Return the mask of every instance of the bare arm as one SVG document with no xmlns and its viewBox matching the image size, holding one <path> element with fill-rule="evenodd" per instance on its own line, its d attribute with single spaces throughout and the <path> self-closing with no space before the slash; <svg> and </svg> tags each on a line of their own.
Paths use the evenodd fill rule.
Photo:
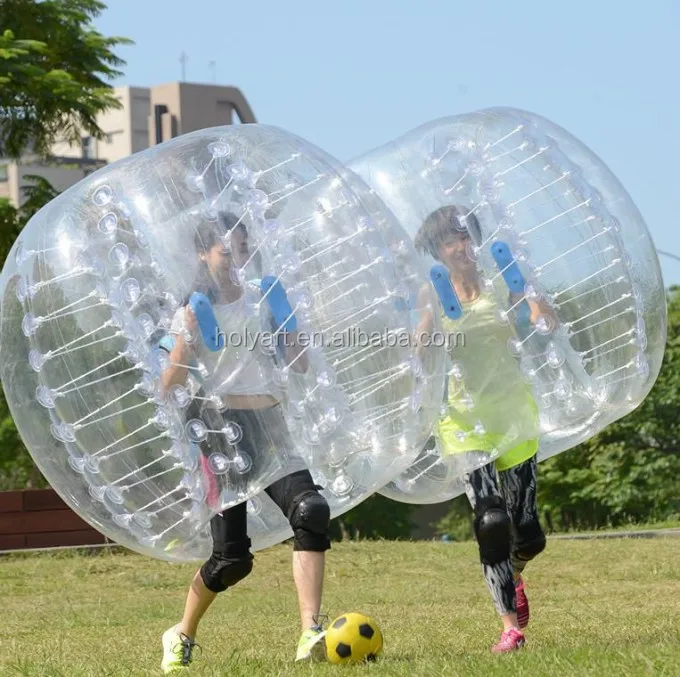
<svg viewBox="0 0 680 677">
<path fill-rule="evenodd" d="M 530 310 L 530 323 L 535 326 L 536 323 L 541 316 L 549 318 L 553 325 L 553 328 L 559 326 L 559 320 L 553 308 L 544 299 L 528 299 L 522 294 L 511 294 L 510 299 L 511 304 L 513 305 L 519 302 L 526 302 Z"/>
<path fill-rule="evenodd" d="M 187 341 L 183 332 L 179 332 L 173 348 L 169 353 L 170 361 L 170 365 L 163 373 L 161 377 L 161 384 L 164 392 L 166 392 L 174 385 L 185 385 L 188 372 L 188 364 L 193 354 L 193 350 L 191 346 Z M 197 324 L 196 319 L 192 310 L 187 306 L 185 309 L 185 314 L 186 328 L 192 335 L 196 336 Z"/>
</svg>

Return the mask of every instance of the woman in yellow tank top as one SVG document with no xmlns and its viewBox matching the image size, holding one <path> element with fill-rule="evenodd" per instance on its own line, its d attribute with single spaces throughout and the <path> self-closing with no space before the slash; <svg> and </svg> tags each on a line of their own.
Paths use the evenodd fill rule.
<svg viewBox="0 0 680 677">
<path fill-rule="evenodd" d="M 484 289 L 471 249 L 482 238 L 479 223 L 474 214 L 456 206 L 446 206 L 429 215 L 418 232 L 415 243 L 418 250 L 431 256 L 446 267 L 452 287 L 463 311 L 459 320 L 443 317 L 443 328 L 448 336 L 451 366 L 443 412 L 436 429 L 442 454 L 473 453 L 488 457 L 495 449 L 505 452 L 495 461 L 465 476 L 466 493 L 475 513 L 474 526 L 484 577 L 504 627 L 500 640 L 493 648 L 493 652 L 508 652 L 522 647 L 526 642 L 523 630 L 529 622 L 529 608 L 522 577 L 525 565 L 545 548 L 545 537 L 539 521 L 536 500 L 536 455 L 538 448 L 538 412 L 531 390 L 521 377 L 517 360 L 508 351 L 508 341 L 512 335 L 510 328 L 497 321 L 495 300 Z M 543 303 L 525 300 L 521 296 L 510 299 L 512 304 L 520 303 L 528 328 L 540 315 L 553 314 Z M 433 326 L 433 319 L 428 310 L 422 316 L 418 329 L 418 336 L 427 337 Z M 459 335 L 465 344 L 460 348 L 450 341 Z"/>
</svg>

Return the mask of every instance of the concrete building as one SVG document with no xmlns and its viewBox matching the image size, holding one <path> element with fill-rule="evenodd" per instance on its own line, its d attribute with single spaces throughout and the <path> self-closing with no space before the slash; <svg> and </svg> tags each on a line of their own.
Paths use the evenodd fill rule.
<svg viewBox="0 0 680 677">
<path fill-rule="evenodd" d="M 252 109 L 242 92 L 236 87 L 176 82 L 146 88 L 126 86 L 115 88 L 115 95 L 121 103 L 121 109 L 107 111 L 98 117 L 97 123 L 106 135 L 101 141 L 84 135 L 77 144 L 57 143 L 52 148 L 53 160 L 48 166 L 30 158 L 16 162 L 0 160 L 0 198 L 7 197 L 17 207 L 24 201 L 22 188 L 27 184 L 25 176 L 31 174 L 43 175 L 58 189 L 63 190 L 74 184 L 99 167 L 183 134 L 205 128 L 236 123 L 256 123 Z"/>
<path fill-rule="evenodd" d="M 56 144 L 51 148 L 54 155 L 64 157 L 75 157 L 113 162 L 148 147 L 148 122 L 150 111 L 150 89 L 126 86 L 114 89 L 116 97 L 121 102 L 121 109 L 110 110 L 98 116 L 97 123 L 107 136 L 100 140 L 84 135 L 76 146 L 63 143 Z"/>
<path fill-rule="evenodd" d="M 148 145 L 152 146 L 189 132 L 215 126 L 235 124 L 235 116 L 242 123 L 252 123 L 256 122 L 252 109 L 240 90 L 232 87 L 175 82 L 150 88 L 151 113 L 148 125 L 149 134 Z"/>
<path fill-rule="evenodd" d="M 236 123 L 235 117 L 242 123 L 256 122 L 252 109 L 241 91 L 234 87 L 178 82 L 174 82 L 147 88 L 125 86 L 115 88 L 115 94 L 122 105 L 121 109 L 108 111 L 98 117 L 97 123 L 107 136 L 103 141 L 84 136 L 77 147 L 59 143 L 53 147 L 54 155 L 104 160 L 112 162 L 144 149 L 183 134 L 205 128 Z"/>
<path fill-rule="evenodd" d="M 0 199 L 7 198 L 15 207 L 19 207 L 25 200 L 24 188 L 32 183 L 27 177 L 34 175 L 42 176 L 49 181 L 51 185 L 60 191 L 63 191 L 106 164 L 104 161 L 74 157 L 57 157 L 48 165 L 36 158 L 26 157 L 18 161 L 4 161 L 0 158 Z"/>
</svg>

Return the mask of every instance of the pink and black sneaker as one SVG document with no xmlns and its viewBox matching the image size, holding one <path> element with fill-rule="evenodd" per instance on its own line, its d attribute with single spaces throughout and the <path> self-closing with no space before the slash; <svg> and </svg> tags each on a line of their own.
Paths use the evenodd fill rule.
<svg viewBox="0 0 680 677">
<path fill-rule="evenodd" d="M 492 647 L 492 653 L 506 653 L 517 650 L 523 647 L 526 642 L 524 634 L 519 630 L 515 628 L 511 628 L 502 633 L 500 640 L 497 644 Z"/>
<path fill-rule="evenodd" d="M 516 610 L 518 622 L 520 629 L 526 628 L 529 624 L 530 614 L 528 599 L 525 592 L 524 583 L 522 577 L 520 577 L 515 584 L 516 600 Z"/>
</svg>

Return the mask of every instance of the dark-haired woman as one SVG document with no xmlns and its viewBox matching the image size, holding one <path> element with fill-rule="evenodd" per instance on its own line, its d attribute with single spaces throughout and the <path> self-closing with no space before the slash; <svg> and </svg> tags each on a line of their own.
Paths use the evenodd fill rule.
<svg viewBox="0 0 680 677">
<path fill-rule="evenodd" d="M 465 476 L 466 493 L 474 512 L 474 528 L 484 577 L 503 626 L 501 637 L 492 650 L 498 653 L 513 651 L 525 645 L 524 628 L 529 624 L 529 606 L 522 577 L 526 564 L 544 550 L 546 542 L 539 520 L 536 499 L 537 461 L 537 409 L 531 389 L 521 378 L 516 360 L 508 351 L 508 341 L 512 336 L 510 328 L 497 321 L 495 300 L 484 288 L 471 248 L 481 240 L 480 224 L 472 212 L 456 206 L 445 206 L 426 217 L 416 237 L 415 247 L 445 266 L 453 289 L 462 308 L 461 321 L 441 318 L 446 335 L 464 334 L 465 346 L 449 345 L 450 357 L 462 367 L 457 374 L 454 368 L 448 382 L 445 410 L 438 423 L 437 436 L 443 454 L 470 454 L 489 455 L 498 446 L 511 447 L 502 456 Z M 510 294 L 510 303 L 517 306 L 519 333 L 529 332 L 541 316 L 557 320 L 545 303 Z M 417 331 L 424 336 L 433 329 L 431 311 L 425 311 Z M 471 408 L 466 395 L 471 392 L 477 397 Z M 511 446 L 513 435 L 519 442 Z"/>
<path fill-rule="evenodd" d="M 258 287 L 241 283 L 237 272 L 249 258 L 247 230 L 233 214 L 222 214 L 218 222 L 204 222 L 195 230 L 195 249 L 198 254 L 200 272 L 192 291 L 200 291 L 208 296 L 223 336 L 242 336 L 240 341 L 224 340 L 224 348 L 216 352 L 209 351 L 200 338 L 195 315 L 188 304 L 177 312 L 170 333 L 161 344 L 169 353 L 169 365 L 162 377 L 164 392 L 169 393 L 173 387 L 189 387 L 195 395 L 200 386 L 194 365 L 201 361 L 210 377 L 210 393 L 221 398 L 222 420 L 238 426 L 241 439 L 233 444 L 266 474 L 283 457 L 294 455 L 294 445 L 290 438 L 272 379 L 274 360 L 247 338 L 260 330 L 259 301 L 262 295 Z M 319 621 L 326 552 L 330 547 L 328 535 L 330 510 L 307 469 L 301 469 L 274 482 L 265 489 L 289 521 L 294 534 L 293 574 L 298 596 L 302 632 L 295 660 L 322 658 L 324 654 L 324 634 Z M 246 502 L 215 515 L 211 522 L 213 553 L 196 574 L 190 586 L 182 620 L 164 633 L 162 670 L 167 674 L 185 669 L 190 664 L 199 622 L 218 594 L 237 584 L 251 573 L 253 560 L 247 530 Z M 296 342 L 296 332 L 287 332 L 281 341 L 285 358 L 294 370 L 305 371 L 308 367 L 305 352 Z M 210 498 L 214 500 L 219 489 L 219 476 L 215 478 L 202 455 L 206 473 L 211 481 Z M 226 443 L 223 435 L 213 436 L 211 444 L 218 448 Z"/>
</svg>

